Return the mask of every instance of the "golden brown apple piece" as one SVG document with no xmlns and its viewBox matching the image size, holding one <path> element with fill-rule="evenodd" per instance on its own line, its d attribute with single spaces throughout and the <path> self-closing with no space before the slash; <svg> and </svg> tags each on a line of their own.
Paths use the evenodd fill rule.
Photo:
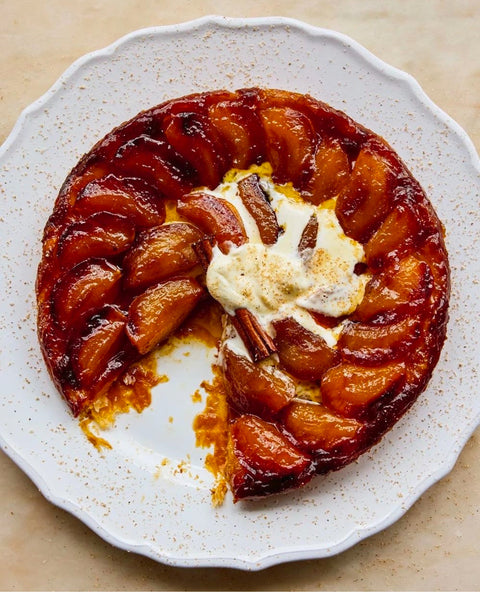
<svg viewBox="0 0 480 593">
<path fill-rule="evenodd" d="M 389 213 L 393 205 L 388 187 L 390 175 L 389 163 L 375 150 L 367 143 L 359 153 L 348 182 L 338 197 L 335 212 L 346 235 L 362 243 L 366 242 L 380 225 Z"/>
<path fill-rule="evenodd" d="M 403 316 L 417 313 L 425 306 L 431 290 L 432 276 L 428 265 L 424 262 L 417 259 L 412 255 L 387 268 L 377 275 L 373 276 L 366 287 L 364 298 L 357 308 L 352 319 L 364 322 L 370 322 L 387 323 L 399 320 Z"/>
<path fill-rule="evenodd" d="M 165 281 L 151 287 L 132 301 L 129 310 L 126 330 L 129 338 L 140 354 L 145 354 L 152 350 L 155 346 L 169 337 L 183 322 L 193 310 L 198 302 L 206 295 L 205 291 L 199 283 L 193 278 L 178 278 Z"/>
<path fill-rule="evenodd" d="M 264 134 L 263 129 L 255 110 L 244 100 L 250 91 L 242 91 L 242 99 L 225 100 L 211 105 L 208 109 L 208 115 L 212 124 L 220 137 L 230 156 L 230 168 L 246 169 L 253 163 L 260 164 L 264 159 Z M 255 101 L 255 97 L 251 98 Z"/>
<path fill-rule="evenodd" d="M 223 199 L 210 194 L 198 191 L 184 196 L 179 202 L 177 206 L 177 212 L 191 222 L 197 226 L 208 235 L 213 236 L 216 240 L 220 249 L 225 253 L 229 251 L 231 244 L 238 246 L 244 244 L 247 240 L 246 232 L 242 221 L 237 211 L 230 203 Z"/>
<path fill-rule="evenodd" d="M 289 404 L 284 410 L 282 417 L 285 429 L 294 436 L 295 440 L 302 449 L 309 453 L 319 455 L 335 451 L 344 455 L 353 453 L 357 446 L 357 442 L 363 430 L 363 424 L 355 420 L 336 415 L 324 405 L 314 402 L 296 399 Z"/>
<path fill-rule="evenodd" d="M 410 205 L 399 204 L 386 218 L 382 224 L 365 245 L 365 255 L 368 265 L 374 270 L 379 269 L 392 261 L 400 259 L 412 252 L 420 242 L 421 236 L 421 229 L 419 217 L 415 209 Z"/>
<path fill-rule="evenodd" d="M 408 353 L 420 335 L 420 316 L 404 318 L 397 322 L 385 325 L 349 321 L 345 323 L 338 342 L 338 347 L 345 359 L 352 362 L 368 365 L 375 365 L 394 360 Z"/>
<path fill-rule="evenodd" d="M 108 306 L 103 312 L 92 319 L 85 334 L 75 340 L 71 348 L 71 360 L 74 373 L 82 388 L 87 388 L 102 377 L 111 382 L 120 374 L 124 367 L 121 363 L 122 355 L 121 347 L 122 343 L 127 342 L 125 331 L 127 316 L 116 307 Z"/>
<path fill-rule="evenodd" d="M 329 408 L 342 416 L 361 419 L 367 418 L 372 409 L 372 405 L 386 396 L 395 394 L 404 384 L 406 377 L 405 363 L 395 362 L 373 367 L 366 367 L 355 364 L 342 363 L 328 370 L 323 377 L 321 384 L 322 401 Z"/>
<path fill-rule="evenodd" d="M 315 248 L 317 242 L 318 226 L 318 219 L 316 214 L 312 214 L 303 231 L 299 242 L 298 249 L 299 254 L 305 257 L 309 253 Z"/>
<path fill-rule="evenodd" d="M 321 141 L 317 147 L 314 157 L 314 161 L 313 174 L 302 191 L 302 196 L 310 202 L 317 205 L 338 195 L 344 188 L 349 180 L 350 172 L 350 166 L 348 158 L 337 139 L 328 138 Z"/>
<path fill-rule="evenodd" d="M 194 187 L 196 174 L 180 156 L 176 154 L 165 140 L 156 139 L 145 135 L 141 135 L 132 139 L 120 146 L 113 161 L 114 167 L 129 176 L 145 179 L 156 188 L 160 196 L 169 199 L 177 199 Z"/>
<path fill-rule="evenodd" d="M 279 429 L 276 425 L 252 415 L 245 414 L 233 421 L 230 430 L 231 439 L 230 446 L 231 452 L 227 469 L 234 500 L 247 497 L 251 498 L 280 492 L 293 487 L 297 487 L 309 481 L 314 473 L 314 464 L 309 455 L 300 451 Z"/>
<path fill-rule="evenodd" d="M 225 386 L 230 404 L 240 413 L 251 413 L 267 419 L 276 416 L 282 408 L 284 408 L 295 395 L 295 386 L 292 380 L 282 373 L 263 368 L 251 362 L 245 357 L 234 352 L 226 346 L 223 352 L 223 367 L 225 382 Z"/>
<path fill-rule="evenodd" d="M 124 286 L 130 289 L 136 289 L 151 285 L 172 276 L 186 271 L 194 267 L 199 261 L 193 245 L 202 239 L 204 235 L 198 228 L 188 223 L 174 222 L 151 228 L 144 231 L 139 235 L 135 244 L 123 261 L 124 275 Z"/>
<path fill-rule="evenodd" d="M 166 138 L 175 151 L 179 154 L 194 168 L 197 173 L 198 184 L 213 189 L 218 185 L 227 169 L 226 155 L 217 132 L 207 115 L 189 109 L 189 110 L 169 115 L 164 119 L 164 132 Z"/>
<path fill-rule="evenodd" d="M 100 260 L 93 259 L 79 264 L 63 275 L 52 290 L 52 310 L 54 318 L 61 328 L 75 328 L 98 311 L 105 305 L 114 301 L 119 292 L 121 277 L 121 270 L 105 260 Z"/>
<path fill-rule="evenodd" d="M 294 187 L 300 188 L 311 175 L 313 163 L 313 156 L 315 148 L 315 134 L 310 120 L 301 112 L 288 107 L 284 108 L 271 107 L 260 110 L 260 116 L 265 131 L 267 160 L 272 166 L 274 179 L 279 183 L 293 182 Z"/>
<path fill-rule="evenodd" d="M 447 312 L 448 302 L 451 288 L 450 283 L 450 271 L 444 243 L 441 234 L 434 234 L 426 240 L 417 253 L 417 256 L 424 261 L 428 262 L 429 269 L 432 275 L 433 279 L 430 298 L 430 326 L 435 333 L 441 334 L 448 319 Z M 437 335 L 435 335 L 435 341 L 437 341 Z"/>
<path fill-rule="evenodd" d="M 282 367 L 300 380 L 315 381 L 321 378 L 325 370 L 333 364 L 336 356 L 335 350 L 329 347 L 323 338 L 305 328 L 292 318 L 288 318 L 273 322 L 276 335 L 274 340 L 278 350 L 279 359 Z"/>
<path fill-rule="evenodd" d="M 129 249 L 135 237 L 135 226 L 128 218 L 119 215 L 106 212 L 99 212 L 88 217 L 87 219 L 75 222 L 69 226 L 61 236 L 58 242 L 57 253 L 62 267 L 71 268 L 82 261 L 92 258 L 102 258 L 113 257 Z"/>
<path fill-rule="evenodd" d="M 110 174 L 105 177 L 89 182 L 78 195 L 74 207 L 76 212 L 83 215 L 93 214 L 99 212 L 107 212 L 125 216 L 138 227 L 147 227 L 162 224 L 165 219 L 165 206 L 156 189 L 142 179 L 136 178 L 120 178 Z"/>
<path fill-rule="evenodd" d="M 267 197 L 262 188 L 259 181 L 259 175 L 253 174 L 239 181 L 238 186 L 240 198 L 249 213 L 253 218 L 257 225 L 261 239 L 264 245 L 273 245 L 277 241 L 280 231 L 276 215 L 269 202 Z"/>
</svg>

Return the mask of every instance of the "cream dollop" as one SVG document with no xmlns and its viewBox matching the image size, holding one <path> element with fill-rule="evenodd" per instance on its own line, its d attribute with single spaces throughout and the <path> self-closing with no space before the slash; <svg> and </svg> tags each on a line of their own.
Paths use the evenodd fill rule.
<svg viewBox="0 0 480 593">
<path fill-rule="evenodd" d="M 232 245 L 228 253 L 222 253 L 218 248 L 214 248 L 212 260 L 208 268 L 206 279 L 208 291 L 220 303 L 228 313 L 233 315 L 236 309 L 243 307 L 249 309 L 272 336 L 272 321 L 291 316 L 308 329 L 323 337 L 329 345 L 335 345 L 341 330 L 340 322 L 338 328 L 325 328 L 316 323 L 308 311 L 335 317 L 341 317 L 354 311 L 363 297 L 368 276 L 355 274 L 355 265 L 365 259 L 362 245 L 345 235 L 335 214 L 335 199 L 318 206 L 306 203 L 289 187 L 275 185 L 268 175 L 260 173 L 261 185 L 268 197 L 282 231 L 276 243 L 267 246 L 262 243 L 254 220 L 242 204 L 237 185 L 240 179 L 252 171 L 239 172 L 211 193 L 231 202 L 242 218 L 249 240 L 239 247 Z M 317 217 L 318 225 L 315 247 L 300 254 L 298 248 L 304 229 L 313 214 Z"/>
</svg>

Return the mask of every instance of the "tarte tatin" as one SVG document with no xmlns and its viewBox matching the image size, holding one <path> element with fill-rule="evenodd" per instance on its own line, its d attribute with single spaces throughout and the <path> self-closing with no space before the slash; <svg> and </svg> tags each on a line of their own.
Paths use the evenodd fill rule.
<svg viewBox="0 0 480 593">
<path fill-rule="evenodd" d="M 229 415 L 225 424 L 226 452 L 221 471 L 236 501 L 300 487 L 314 476 L 344 467 L 377 442 L 425 390 L 445 340 L 450 286 L 443 227 L 422 188 L 387 142 L 343 113 L 311 97 L 287 91 L 253 88 L 239 90 L 206 92 L 171 100 L 145 111 L 112 131 L 83 157 L 64 182 L 44 231 L 43 250 L 37 281 L 39 339 L 50 374 L 74 415 L 84 420 L 113 404 L 119 386 L 134 383 L 141 374 L 135 366 L 213 301 L 222 311 L 217 366 Z"/>
</svg>

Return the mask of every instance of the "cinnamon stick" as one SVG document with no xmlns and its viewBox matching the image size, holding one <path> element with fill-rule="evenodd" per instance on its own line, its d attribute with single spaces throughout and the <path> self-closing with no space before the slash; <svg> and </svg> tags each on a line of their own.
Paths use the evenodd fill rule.
<svg viewBox="0 0 480 593">
<path fill-rule="evenodd" d="M 258 362 L 266 358 L 277 351 L 277 349 L 272 339 L 260 324 L 255 316 L 247 308 L 240 308 L 235 311 L 235 315 L 231 318 L 233 324 L 249 352 L 251 357 L 254 362 Z"/>
</svg>

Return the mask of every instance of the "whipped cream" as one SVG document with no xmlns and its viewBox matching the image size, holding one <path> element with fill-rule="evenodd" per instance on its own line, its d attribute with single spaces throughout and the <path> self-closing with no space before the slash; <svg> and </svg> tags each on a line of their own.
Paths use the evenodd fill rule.
<svg viewBox="0 0 480 593">
<path fill-rule="evenodd" d="M 238 308 L 247 308 L 254 314 L 268 333 L 273 336 L 272 321 L 292 317 L 309 330 L 324 338 L 330 346 L 336 345 L 341 329 L 341 322 L 335 328 L 326 328 L 316 323 L 309 311 L 333 317 L 341 317 L 353 312 L 363 298 L 368 275 L 357 275 L 354 271 L 356 263 L 365 261 L 363 246 L 344 234 L 335 213 L 335 198 L 317 206 L 304 202 L 290 184 L 279 186 L 273 183 L 268 164 L 245 171 L 230 171 L 223 183 L 210 193 L 231 203 L 242 218 L 248 238 L 247 242 L 240 246 L 232 245 L 227 254 L 223 253 L 216 246 L 207 272 L 206 281 L 209 292 L 232 316 Z M 275 244 L 267 246 L 262 243 L 256 223 L 243 204 L 238 189 L 238 181 L 254 172 L 259 175 L 262 188 L 268 197 L 282 232 Z M 300 253 L 298 247 L 304 230 L 312 215 L 316 216 L 318 227 L 315 247 Z"/>
</svg>

